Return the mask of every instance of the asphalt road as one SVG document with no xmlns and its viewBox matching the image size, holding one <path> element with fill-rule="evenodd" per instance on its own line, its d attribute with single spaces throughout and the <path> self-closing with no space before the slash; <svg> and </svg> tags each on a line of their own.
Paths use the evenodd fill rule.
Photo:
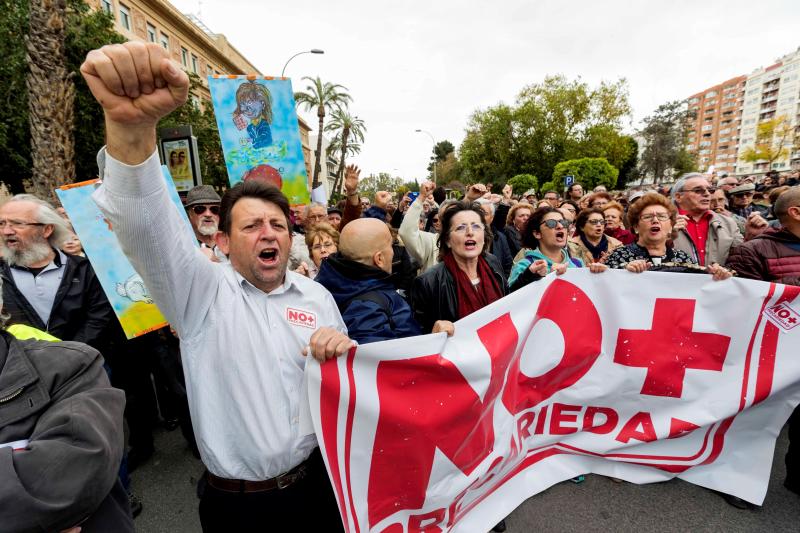
<svg viewBox="0 0 800 533">
<path fill-rule="evenodd" d="M 717 495 L 703 488 L 678 480 L 658 484 L 640 485 L 616 483 L 605 477 L 591 475 L 582 483 L 563 482 L 527 500 L 507 518 L 508 531 L 512 533 L 537 532 L 700 532 L 800 532 L 800 497 L 782 487 L 785 470 L 783 462 L 787 441 L 785 430 L 777 443 L 769 490 L 763 507 L 745 511 L 733 508 Z M 150 461 L 132 474 L 134 490 L 144 504 L 144 512 L 135 520 L 139 533 L 167 533 L 200 532 L 195 484 L 203 471 L 202 463 L 191 456 L 178 430 L 171 432 L 160 432 L 156 437 L 156 453 Z"/>
</svg>

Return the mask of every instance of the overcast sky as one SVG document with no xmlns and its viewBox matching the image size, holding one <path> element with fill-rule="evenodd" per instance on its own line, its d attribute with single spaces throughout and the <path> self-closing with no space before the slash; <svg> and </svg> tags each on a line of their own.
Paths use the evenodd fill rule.
<svg viewBox="0 0 800 533">
<path fill-rule="evenodd" d="M 323 0 L 268 2 L 261 0 L 171 0 L 181 11 L 197 14 L 213 32 L 225 34 L 231 43 L 265 74 L 278 76 L 287 58 L 303 49 L 322 48 L 326 55 L 301 55 L 292 61 L 286 71 L 296 91 L 306 88 L 302 76 L 310 76 L 346 86 L 353 99 L 351 112 L 366 121 L 367 133 L 363 151 L 352 160 L 367 173 L 387 172 L 408 179 L 425 176 L 432 145 L 430 138 L 414 129 L 428 130 L 437 141 L 448 139 L 458 148 L 471 112 L 502 102 L 512 103 L 522 86 L 541 81 L 546 75 L 562 73 L 569 78 L 581 77 L 591 85 L 623 77 L 628 80 L 634 115 L 629 131 L 662 102 L 686 97 L 709 86 L 766 65 L 800 47 L 800 2 L 796 0 L 701 1 L 543 0 L 427 0 L 423 1 Z M 300 113 L 315 128 L 316 114 Z"/>
</svg>

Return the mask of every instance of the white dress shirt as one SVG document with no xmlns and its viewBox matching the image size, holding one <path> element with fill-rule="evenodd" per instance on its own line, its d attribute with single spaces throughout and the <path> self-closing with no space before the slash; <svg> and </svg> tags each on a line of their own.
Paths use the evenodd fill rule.
<svg viewBox="0 0 800 533">
<path fill-rule="evenodd" d="M 306 459 L 317 443 L 314 435 L 300 429 L 300 418 L 308 407 L 303 376 L 306 359 L 301 354 L 315 329 L 326 326 L 347 332 L 332 295 L 318 283 L 289 271 L 282 285 L 268 294 L 251 285 L 229 264 L 211 263 L 196 246 L 167 193 L 156 153 L 138 166 L 127 166 L 106 155 L 104 182 L 92 197 L 110 222 L 125 253 L 143 279 L 155 303 L 179 335 L 193 425 L 202 460 L 211 473 L 228 479 L 264 480 L 286 472 Z"/>
</svg>

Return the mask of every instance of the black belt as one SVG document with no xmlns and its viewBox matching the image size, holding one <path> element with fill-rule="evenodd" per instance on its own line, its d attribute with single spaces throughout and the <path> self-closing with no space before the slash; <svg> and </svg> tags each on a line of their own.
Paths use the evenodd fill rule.
<svg viewBox="0 0 800 533">
<path fill-rule="evenodd" d="M 309 459 L 304 461 L 289 471 L 278 476 L 262 481 L 255 481 L 221 478 L 207 471 L 206 478 L 209 486 L 222 491 L 238 493 L 251 493 L 285 489 L 293 485 L 306 477 L 310 470 Z"/>
</svg>

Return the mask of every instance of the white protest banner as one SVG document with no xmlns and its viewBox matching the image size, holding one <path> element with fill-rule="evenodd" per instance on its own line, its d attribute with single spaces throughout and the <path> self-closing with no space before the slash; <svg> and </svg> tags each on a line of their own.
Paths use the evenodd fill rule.
<svg viewBox="0 0 800 533">
<path fill-rule="evenodd" d="M 347 356 L 307 367 L 311 416 L 348 532 L 486 531 L 527 498 L 575 475 L 595 473 L 641 483 L 664 481 L 675 477 L 760 504 L 766 493 L 776 436 L 800 398 L 800 328 L 779 327 L 776 317 L 788 320 L 786 304 L 798 310 L 800 288 L 736 279 L 713 283 L 708 275 L 611 271 L 596 275 L 577 268 L 560 277 L 548 276 L 458 322 L 454 337 L 430 335 L 359 346 Z"/>
</svg>

